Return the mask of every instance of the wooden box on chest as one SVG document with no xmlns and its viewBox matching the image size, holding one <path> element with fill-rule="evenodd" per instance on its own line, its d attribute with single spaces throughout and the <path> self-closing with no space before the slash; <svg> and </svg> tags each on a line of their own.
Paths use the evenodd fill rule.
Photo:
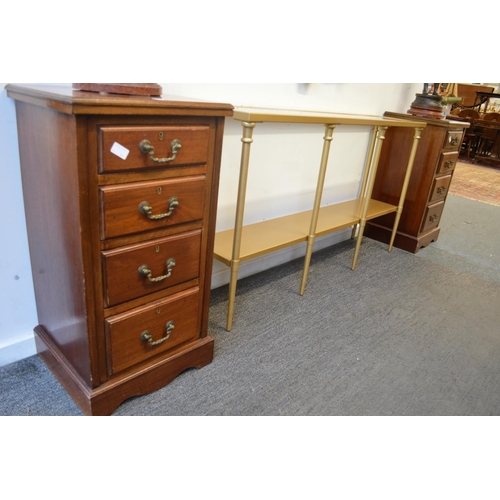
<svg viewBox="0 0 500 500">
<path fill-rule="evenodd" d="M 398 248 L 414 253 L 437 239 L 440 231 L 439 224 L 454 171 L 458 158 L 464 131 L 469 124 L 455 121 L 424 118 L 402 114 L 386 112 L 384 116 L 415 121 L 423 121 L 427 126 L 422 130 L 405 201 L 394 244 Z M 388 203 L 395 203 L 402 186 L 413 139 L 413 130 L 393 127 L 386 132 L 372 195 L 374 199 Z M 364 235 L 385 243 L 389 242 L 394 221 L 395 213 L 367 221 Z"/>
<path fill-rule="evenodd" d="M 157 390 L 188 368 L 206 366 L 213 358 L 213 339 L 207 335 L 208 313 L 216 210 L 224 118 L 233 114 L 231 105 L 161 98 L 118 96 L 73 90 L 67 87 L 7 85 L 8 94 L 16 103 L 21 168 L 29 244 L 39 324 L 35 329 L 37 351 L 85 414 L 109 415 L 127 398 Z"/>
</svg>

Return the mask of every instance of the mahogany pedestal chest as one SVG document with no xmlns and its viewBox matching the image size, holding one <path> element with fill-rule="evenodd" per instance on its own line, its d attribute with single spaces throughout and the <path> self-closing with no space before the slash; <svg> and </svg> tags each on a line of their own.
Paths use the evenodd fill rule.
<svg viewBox="0 0 500 500">
<path fill-rule="evenodd" d="M 122 96 L 79 91 L 68 87 L 7 85 L 8 94 L 16 103 L 21 169 L 28 235 L 39 324 L 35 329 L 37 351 L 83 412 L 90 415 L 109 415 L 127 398 L 157 390 L 188 368 L 206 366 L 213 359 L 213 340 L 207 333 L 208 313 L 217 198 L 224 118 L 232 115 L 232 106 L 164 97 Z"/>
<path fill-rule="evenodd" d="M 394 244 L 398 248 L 415 253 L 432 242 L 437 240 L 440 230 L 439 224 L 458 157 L 465 129 L 470 125 L 463 122 L 419 117 L 411 115 L 386 112 L 384 116 L 415 121 L 425 122 L 426 126 L 422 131 Z M 393 127 L 387 131 L 382 149 L 372 195 L 374 199 L 387 203 L 395 203 L 401 190 L 413 139 L 413 130 Z M 390 240 L 395 214 L 393 213 L 367 221 L 364 235 L 387 244 Z"/>
</svg>

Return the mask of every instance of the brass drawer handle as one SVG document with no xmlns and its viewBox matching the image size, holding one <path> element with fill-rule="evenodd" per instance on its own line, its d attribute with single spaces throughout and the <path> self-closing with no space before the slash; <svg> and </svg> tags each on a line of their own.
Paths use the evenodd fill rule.
<svg viewBox="0 0 500 500">
<path fill-rule="evenodd" d="M 453 136 L 449 138 L 449 141 L 450 145 L 454 146 L 458 144 L 460 139 L 458 137 L 454 136 Z"/>
<path fill-rule="evenodd" d="M 450 168 L 454 165 L 454 161 L 452 160 L 450 160 L 446 162 L 445 161 L 444 168 Z"/>
<path fill-rule="evenodd" d="M 174 210 L 179 204 L 178 197 L 171 197 L 168 202 L 169 211 L 166 213 L 156 215 L 152 215 L 153 209 L 150 204 L 146 201 L 141 202 L 138 209 L 140 213 L 147 215 L 148 219 L 153 220 L 159 220 L 168 217 L 172 214 Z"/>
<path fill-rule="evenodd" d="M 446 192 L 446 187 L 442 186 L 438 188 L 437 187 L 437 192 L 438 194 L 442 194 Z"/>
<path fill-rule="evenodd" d="M 138 270 L 139 274 L 148 278 L 149 282 L 154 283 L 162 281 L 170 277 L 171 276 L 173 267 L 177 264 L 174 258 L 169 258 L 166 263 L 167 274 L 154 278 L 152 276 L 152 272 L 147 265 L 141 265 Z"/>
<path fill-rule="evenodd" d="M 152 336 L 149 331 L 146 330 L 141 333 L 140 338 L 141 341 L 146 341 L 151 346 L 155 346 L 160 344 L 167 340 L 170 336 L 172 330 L 174 329 L 175 325 L 174 321 L 168 321 L 166 324 L 166 332 L 164 336 L 160 339 L 155 341 L 154 342 Z"/>
<path fill-rule="evenodd" d="M 175 160 L 177 154 L 182 147 L 181 143 L 178 139 L 174 139 L 171 143 L 172 156 L 168 158 L 155 158 L 154 156 L 155 150 L 150 141 L 146 140 L 141 141 L 139 146 L 140 150 L 143 154 L 149 154 L 151 161 L 158 163 L 166 163 Z"/>
<path fill-rule="evenodd" d="M 436 221 L 438 219 L 438 215 L 434 214 L 436 215 L 433 215 L 429 217 L 429 221 L 432 222 Z"/>
</svg>

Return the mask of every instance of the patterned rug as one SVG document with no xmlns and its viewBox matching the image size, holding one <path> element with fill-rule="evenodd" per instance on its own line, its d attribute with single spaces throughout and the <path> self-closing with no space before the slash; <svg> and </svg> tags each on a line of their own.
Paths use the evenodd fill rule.
<svg viewBox="0 0 500 500">
<path fill-rule="evenodd" d="M 458 196 L 486 203 L 500 207 L 500 169 L 476 164 L 471 164 L 460 161 L 456 165 L 455 170 L 449 190 L 449 194 Z"/>
<path fill-rule="evenodd" d="M 470 158 L 469 159 L 466 155 L 459 156 L 459 163 L 464 163 L 470 165 L 476 165 L 490 167 L 496 169 L 500 169 L 500 161 L 497 159 L 489 159 L 486 157 L 478 157 L 474 159 Z"/>
</svg>

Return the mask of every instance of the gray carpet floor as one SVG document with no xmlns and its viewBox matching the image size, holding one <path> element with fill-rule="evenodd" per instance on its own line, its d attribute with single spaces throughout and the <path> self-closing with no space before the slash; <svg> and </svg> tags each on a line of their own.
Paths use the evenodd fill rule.
<svg viewBox="0 0 500 500">
<path fill-rule="evenodd" d="M 388 415 L 500 415 L 500 208 L 450 195 L 442 219 L 440 239 L 414 255 L 395 248 L 390 254 L 383 244 L 364 237 L 356 271 L 350 269 L 355 242 L 348 241 L 314 253 L 305 296 L 298 295 L 303 259 L 294 261 L 239 281 L 233 330 L 226 332 L 227 286 L 212 291 L 209 332 L 215 339 L 214 362 L 200 370 L 189 370 L 155 393 L 130 399 L 120 406 L 113 415 L 200 415 L 229 416 L 248 415 L 321 415 L 325 416 Z M 38 357 L 34 356 L 0 369 L 0 415 L 81 415 L 80 411 Z"/>
</svg>

